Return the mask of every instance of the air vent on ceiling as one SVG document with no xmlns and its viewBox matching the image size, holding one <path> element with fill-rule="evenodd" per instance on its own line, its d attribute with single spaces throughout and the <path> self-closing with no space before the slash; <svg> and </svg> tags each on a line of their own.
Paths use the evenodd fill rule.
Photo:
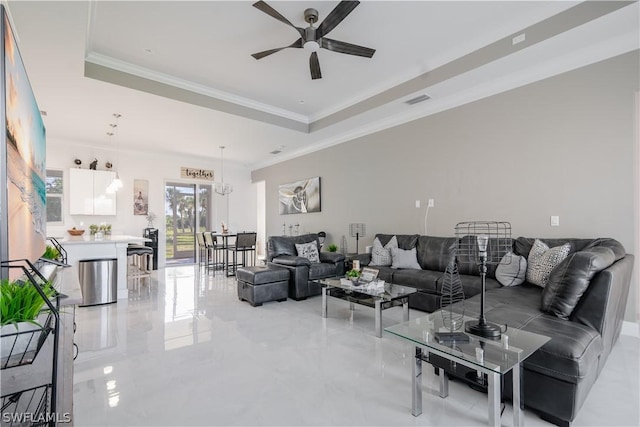
<svg viewBox="0 0 640 427">
<path fill-rule="evenodd" d="M 278 154 L 282 152 L 281 150 L 273 150 L 275 151 L 271 151 L 270 154 L 274 154 L 272 155 Z"/>
<path fill-rule="evenodd" d="M 406 101 L 405 102 L 406 104 L 413 105 L 427 100 L 431 97 L 425 94 L 423 94 L 413 98 Z"/>
</svg>

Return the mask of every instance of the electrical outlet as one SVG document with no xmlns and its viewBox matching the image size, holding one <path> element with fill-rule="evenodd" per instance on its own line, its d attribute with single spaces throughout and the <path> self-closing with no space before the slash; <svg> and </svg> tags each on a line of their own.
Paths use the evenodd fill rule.
<svg viewBox="0 0 640 427">
<path fill-rule="evenodd" d="M 428 199 L 428 207 L 434 207 L 434 199 L 430 198 L 432 199 Z"/>
<path fill-rule="evenodd" d="M 416 200 L 415 202 L 415 206 L 416 208 L 420 208 L 421 204 L 420 200 Z"/>
<path fill-rule="evenodd" d="M 555 227 L 559 226 L 559 216 L 551 216 L 550 219 L 550 225 Z"/>
</svg>

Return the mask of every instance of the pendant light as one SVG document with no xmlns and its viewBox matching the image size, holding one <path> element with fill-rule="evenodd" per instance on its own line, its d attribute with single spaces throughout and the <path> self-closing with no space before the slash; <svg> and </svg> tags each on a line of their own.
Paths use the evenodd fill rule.
<svg viewBox="0 0 640 427">
<path fill-rule="evenodd" d="M 221 182 L 214 182 L 214 191 L 219 194 L 224 196 L 230 194 L 233 190 L 233 185 L 224 182 L 224 167 L 223 150 L 227 147 L 223 146 L 220 146 L 221 152 Z"/>
<path fill-rule="evenodd" d="M 116 174 L 113 180 L 107 188 L 107 193 L 113 193 L 119 191 L 123 187 L 123 183 L 119 176 L 118 170 L 116 168 Z M 122 114 L 116 113 L 112 113 L 115 119 L 115 123 L 108 124 L 112 130 L 106 133 L 110 138 L 114 136 L 117 132 L 118 126 L 118 121 Z M 116 158 L 119 159 L 119 155 L 117 147 L 114 145 L 116 153 Z"/>
</svg>

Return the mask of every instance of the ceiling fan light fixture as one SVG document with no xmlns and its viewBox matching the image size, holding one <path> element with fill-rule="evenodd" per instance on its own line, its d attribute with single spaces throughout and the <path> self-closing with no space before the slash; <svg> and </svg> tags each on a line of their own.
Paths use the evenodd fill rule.
<svg viewBox="0 0 640 427">
<path fill-rule="evenodd" d="M 303 46 L 305 50 L 309 51 L 310 52 L 315 52 L 319 50 L 320 49 L 320 45 L 318 42 L 311 40 L 306 42 L 305 42 Z"/>
</svg>

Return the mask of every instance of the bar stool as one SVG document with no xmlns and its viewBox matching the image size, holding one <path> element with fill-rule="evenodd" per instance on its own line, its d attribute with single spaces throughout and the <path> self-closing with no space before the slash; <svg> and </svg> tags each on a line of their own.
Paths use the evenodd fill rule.
<svg viewBox="0 0 640 427">
<path fill-rule="evenodd" d="M 204 232 L 203 235 L 205 243 L 206 253 L 206 267 L 207 271 L 211 268 L 214 270 L 220 270 L 224 268 L 224 264 L 222 254 L 223 247 L 219 243 L 215 235 L 215 231 L 211 232 Z"/>
<path fill-rule="evenodd" d="M 207 246 L 205 241 L 204 234 L 203 232 L 197 232 L 196 235 L 196 239 L 198 247 L 199 253 L 199 265 L 201 266 L 207 263 L 208 261 L 208 257 Z"/>
<path fill-rule="evenodd" d="M 251 255 L 252 265 L 255 265 L 256 244 L 257 236 L 257 232 L 243 232 L 241 233 L 237 233 L 235 244 L 234 246 L 227 248 L 227 250 L 233 252 L 233 262 L 230 262 L 227 268 L 227 276 L 235 275 L 235 272 L 239 266 L 246 267 L 247 265 L 247 254 Z M 239 264 L 237 257 L 239 252 L 241 255 L 241 261 Z"/>
<path fill-rule="evenodd" d="M 151 272 L 149 266 L 152 263 L 153 249 L 150 247 L 139 245 L 129 244 L 127 248 L 127 255 L 128 259 L 131 258 L 131 262 L 128 266 L 134 268 L 128 268 L 128 277 L 134 278 L 149 277 Z"/>
</svg>

